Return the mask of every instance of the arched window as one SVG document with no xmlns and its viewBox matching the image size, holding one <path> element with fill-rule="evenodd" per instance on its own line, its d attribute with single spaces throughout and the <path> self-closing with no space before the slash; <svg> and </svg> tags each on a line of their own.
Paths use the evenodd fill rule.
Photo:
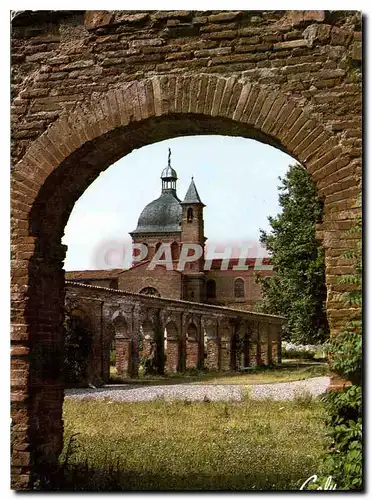
<svg viewBox="0 0 372 500">
<path fill-rule="evenodd" d="M 206 288 L 207 299 L 212 299 L 216 298 L 216 284 L 215 280 L 211 279 L 207 281 Z"/>
<path fill-rule="evenodd" d="M 188 326 L 187 331 L 187 337 L 190 339 L 196 340 L 197 338 L 198 330 L 195 324 L 194 323 L 190 323 Z"/>
<path fill-rule="evenodd" d="M 156 289 L 152 287 L 144 287 L 140 292 L 140 294 L 156 296 L 156 297 L 160 297 L 161 296 L 157 289 Z"/>
<path fill-rule="evenodd" d="M 245 296 L 245 283 L 243 279 L 242 278 L 238 278 L 235 280 L 234 287 L 234 294 L 235 298 L 244 298 Z"/>
<path fill-rule="evenodd" d="M 178 332 L 177 327 L 173 321 L 170 321 L 166 326 L 166 336 L 167 340 L 169 339 L 174 340 L 178 338 Z"/>
<path fill-rule="evenodd" d="M 190 208 L 188 208 L 187 213 L 187 222 L 190 223 L 193 221 L 193 210 L 190 206 Z"/>
</svg>

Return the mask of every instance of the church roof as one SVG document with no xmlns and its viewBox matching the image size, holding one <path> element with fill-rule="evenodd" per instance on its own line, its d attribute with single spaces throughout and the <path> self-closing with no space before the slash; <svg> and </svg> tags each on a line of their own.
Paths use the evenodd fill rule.
<svg viewBox="0 0 372 500">
<path fill-rule="evenodd" d="M 206 266 L 211 265 L 211 271 L 220 271 L 223 263 L 223 259 L 206 259 L 205 262 Z M 257 257 L 247 257 L 244 261 L 244 265 L 248 266 L 251 269 L 258 271 L 261 269 L 254 269 L 257 262 Z M 234 270 L 235 267 L 241 265 L 240 258 L 229 258 L 227 270 Z M 259 263 L 262 265 L 271 265 L 272 261 L 271 257 L 263 257 Z M 247 270 L 235 270 L 241 273 L 247 272 Z M 222 273 L 226 272 L 224 270 Z"/>
<path fill-rule="evenodd" d="M 163 170 L 161 175 L 162 183 L 162 192 L 160 197 L 146 205 L 139 217 L 136 229 L 130 235 L 145 233 L 177 233 L 181 232 L 181 228 L 182 208 L 180 204 L 180 200 L 177 196 L 176 189 L 177 173 L 171 166 L 171 151 L 169 147 L 168 158 L 168 165 Z"/>
<path fill-rule="evenodd" d="M 161 179 L 173 179 L 177 180 L 177 174 L 175 170 L 169 165 L 168 166 L 164 168 L 161 174 Z"/>
<path fill-rule="evenodd" d="M 69 271 L 65 271 L 65 279 L 70 280 L 91 279 L 98 280 L 103 279 L 101 280 L 117 278 L 125 269 L 108 269 L 106 270 L 91 270 Z"/>
<path fill-rule="evenodd" d="M 190 185 L 183 201 L 182 204 L 201 204 L 205 206 L 202 202 L 198 193 L 198 192 L 192 176 L 192 179 Z"/>
<path fill-rule="evenodd" d="M 178 197 L 171 192 L 164 192 L 161 196 L 147 205 L 143 210 L 138 220 L 137 229 L 130 234 L 147 233 L 156 233 L 181 232 L 181 221 L 182 209 Z"/>
</svg>

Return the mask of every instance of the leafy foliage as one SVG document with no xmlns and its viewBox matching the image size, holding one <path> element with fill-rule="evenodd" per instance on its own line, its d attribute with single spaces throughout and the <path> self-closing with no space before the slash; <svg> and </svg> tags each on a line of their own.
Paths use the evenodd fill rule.
<svg viewBox="0 0 372 500">
<path fill-rule="evenodd" d="M 340 490 L 359 490 L 363 488 L 362 452 L 363 441 L 362 428 L 362 239 L 360 238 L 357 244 L 356 250 L 347 252 L 344 257 L 354 260 L 355 266 L 355 274 L 341 278 L 339 282 L 355 284 L 353 291 L 342 293 L 341 300 L 348 304 L 360 306 L 346 329 L 331 339 L 330 358 L 330 367 L 332 371 L 351 381 L 352 385 L 341 391 L 330 393 L 325 397 L 325 402 L 328 412 L 327 423 L 330 448 L 324 459 L 324 475 L 332 475 Z M 362 232 L 362 220 L 359 216 L 355 227 L 348 232 Z"/>
<path fill-rule="evenodd" d="M 157 369 L 154 355 L 147 356 L 141 355 L 139 361 L 140 367 L 144 368 L 143 369 L 143 374 L 146 375 L 154 375 L 157 373 Z"/>
<path fill-rule="evenodd" d="M 92 338 L 88 327 L 80 317 L 66 314 L 64 323 L 65 333 L 65 346 L 64 369 L 64 374 L 65 382 L 72 384 L 77 384 L 85 381 L 86 378 L 90 352 L 91 350 Z"/>
<path fill-rule="evenodd" d="M 116 351 L 115 349 L 111 349 L 110 352 L 110 366 L 116 366 Z"/>
<path fill-rule="evenodd" d="M 362 359 L 361 355 L 362 351 L 362 338 L 361 331 L 351 331 L 347 330 L 338 334 L 332 342 L 329 349 L 330 357 L 330 363 L 332 371 L 353 381 L 352 382 L 357 384 L 361 382 Z"/>
<path fill-rule="evenodd" d="M 266 247 L 271 254 L 275 275 L 270 277 L 263 277 L 257 276 L 257 281 L 261 283 L 263 299 L 261 310 L 267 313 L 283 315 L 287 318 L 283 331 L 283 339 L 302 344 L 325 342 L 329 335 L 329 330 L 326 316 L 325 305 L 326 296 L 324 258 L 323 251 L 315 237 L 316 223 L 321 222 L 322 212 L 322 204 L 317 196 L 315 187 L 307 171 L 297 164 L 290 167 L 279 189 L 279 202 L 283 212 L 276 217 L 268 217 L 271 227 L 271 232 L 261 231 L 260 240 Z"/>
</svg>

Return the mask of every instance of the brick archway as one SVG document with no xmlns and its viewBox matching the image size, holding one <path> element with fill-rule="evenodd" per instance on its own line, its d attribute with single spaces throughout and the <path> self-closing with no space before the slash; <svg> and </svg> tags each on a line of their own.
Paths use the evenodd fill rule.
<svg viewBox="0 0 372 500">
<path fill-rule="evenodd" d="M 39 472 L 54 463 L 61 449 L 63 434 L 62 412 L 63 392 L 58 370 L 63 344 L 63 329 L 64 273 L 62 266 L 66 248 L 60 243 L 64 228 L 75 202 L 99 173 L 136 148 L 171 137 L 200 134 L 218 134 L 253 138 L 283 150 L 307 167 L 324 201 L 325 211 L 322 233 L 323 244 L 326 250 L 328 298 L 327 304 L 330 326 L 335 331 L 341 314 L 333 308 L 332 296 L 335 279 L 334 258 L 340 256 L 349 242 L 340 230 L 347 226 L 353 217 L 359 183 L 352 160 L 335 135 L 309 114 L 300 99 L 292 99 L 278 91 L 234 77 L 229 78 L 205 74 L 194 74 L 187 76 L 165 75 L 126 83 L 108 92 L 106 97 L 76 105 L 74 112 L 60 118 L 35 140 L 13 170 L 12 187 L 12 321 L 13 487 L 23 488 L 30 484 L 30 469 L 37 478 Z"/>
</svg>

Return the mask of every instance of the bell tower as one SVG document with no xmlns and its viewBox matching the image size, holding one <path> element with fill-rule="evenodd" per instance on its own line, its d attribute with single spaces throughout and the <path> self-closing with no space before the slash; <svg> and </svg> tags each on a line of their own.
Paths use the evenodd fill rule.
<svg viewBox="0 0 372 500">
<path fill-rule="evenodd" d="M 204 247 L 206 239 L 204 236 L 204 227 L 203 210 L 205 206 L 202 202 L 198 193 L 193 177 L 192 177 L 190 185 L 184 199 L 181 203 L 182 209 L 181 238 L 181 245 L 186 244 L 198 244 L 202 249 L 202 254 L 200 258 L 193 262 L 186 262 L 183 275 L 183 296 L 184 300 L 203 302 L 205 298 L 205 283 L 204 260 Z"/>
</svg>

